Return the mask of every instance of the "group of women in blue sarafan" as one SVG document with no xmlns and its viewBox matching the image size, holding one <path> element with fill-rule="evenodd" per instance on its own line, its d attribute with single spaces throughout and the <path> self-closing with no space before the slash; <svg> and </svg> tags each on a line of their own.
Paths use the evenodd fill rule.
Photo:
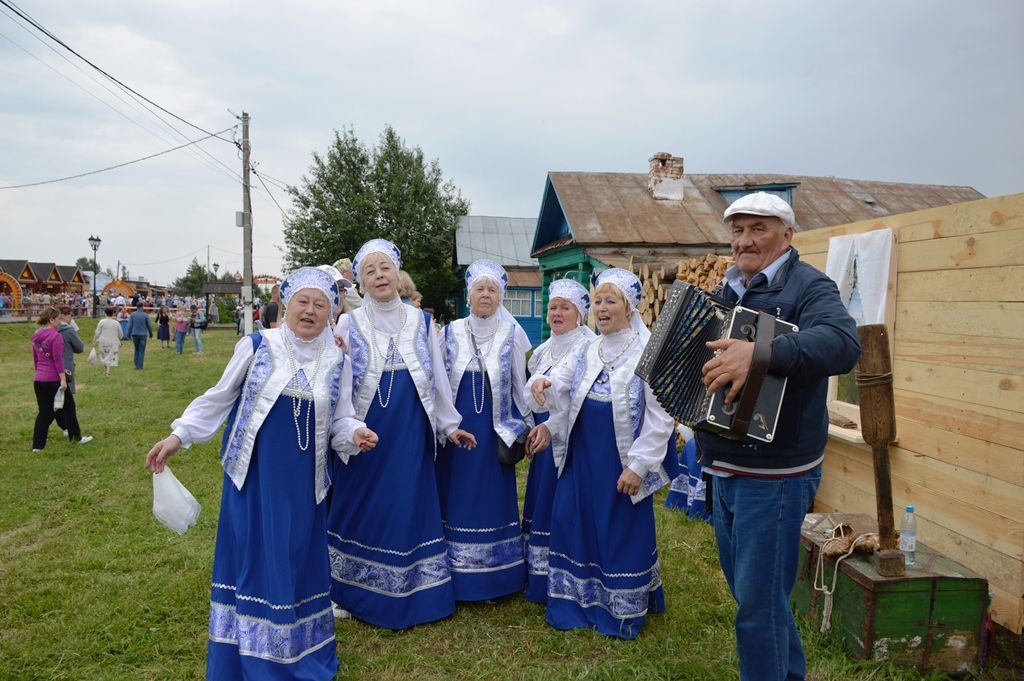
<svg viewBox="0 0 1024 681">
<path fill-rule="evenodd" d="M 528 599 L 546 605 L 549 624 L 559 629 L 588 628 L 620 638 L 636 637 L 647 613 L 665 609 L 650 495 L 676 475 L 672 421 L 633 372 L 649 334 L 635 313 L 641 287 L 633 274 L 612 268 L 599 276 L 593 304 L 599 337 L 582 324 L 592 304 L 586 288 L 566 279 L 550 285 L 548 318 L 554 335 L 532 353 L 527 384 L 528 336 L 501 304 L 509 277 L 497 263 L 477 260 L 466 272 L 471 314 L 438 332 L 430 316 L 398 298 L 401 252 L 392 243 L 378 238 L 363 245 L 352 266 L 366 300 L 330 326 L 339 303 L 339 285 L 325 269 L 300 268 L 281 284 L 284 324 L 240 340 L 219 383 L 193 402 L 146 458 L 155 473 L 179 447 L 209 441 L 226 420 L 221 452 L 224 480 L 212 578 L 207 678 L 332 679 L 337 672 L 333 618 L 348 616 L 395 631 L 451 616 L 458 601 L 488 600 L 525 591 Z M 514 465 L 498 459 L 521 448 L 532 454 L 522 524 L 519 516 Z"/>
</svg>

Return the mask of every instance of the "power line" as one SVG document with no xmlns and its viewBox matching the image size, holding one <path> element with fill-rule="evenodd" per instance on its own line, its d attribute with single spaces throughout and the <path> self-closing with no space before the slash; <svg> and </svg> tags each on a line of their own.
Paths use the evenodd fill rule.
<svg viewBox="0 0 1024 681">
<path fill-rule="evenodd" d="M 155 131 L 128 115 L 72 79 L 8 36 L 0 32 L 1 37 L 35 60 L 115 113 L 161 141 L 173 143 L 176 141 Z M 111 95 L 128 106 L 140 107 L 143 113 L 154 115 L 159 122 L 169 127 L 183 139 L 188 140 L 186 136 L 162 119 L 143 107 L 135 99 L 127 99 L 105 85 L 94 76 L 87 72 L 18 22 L 13 22 L 32 37 L 80 72 L 92 80 Z M 200 147 L 188 150 L 190 156 L 211 170 L 234 182 L 241 182 L 237 175 L 229 168 L 221 164 L 229 173 L 213 165 L 205 159 L 195 154 L 196 150 L 206 152 Z M 5 15 L 14 20 L 8 12 L 0 10 Z"/>
<path fill-rule="evenodd" d="M 72 48 L 66 43 L 9 0 L 0 0 L 0 4 L 8 8 L 24 21 L 28 22 L 32 26 L 59 45 L 77 57 L 117 85 L 176 119 L 204 133 L 209 137 L 213 137 L 234 145 L 233 141 L 218 136 L 223 133 L 214 133 L 199 126 L 174 113 L 141 94 L 94 63 Z"/>
<path fill-rule="evenodd" d="M 144 263 L 121 263 L 121 265 L 126 267 L 131 266 L 133 267 L 138 266 L 147 266 L 165 264 L 183 259 L 197 254 L 204 250 L 204 248 L 200 248 L 187 254 L 166 260 Z"/>
<path fill-rule="evenodd" d="M 263 179 L 261 174 L 257 172 L 255 168 L 250 165 L 250 169 L 256 176 L 263 186 L 263 187 L 281 213 L 283 218 L 287 221 L 287 214 L 278 202 L 276 198 L 267 186 Z"/>
<path fill-rule="evenodd" d="M 210 138 L 231 130 L 233 128 L 228 128 L 217 133 L 212 133 L 206 137 L 202 138 L 159 152 L 144 157 L 107 167 L 87 172 L 54 179 L 30 183 L 0 187 L 0 190 L 17 189 L 50 184 L 93 175 L 127 166 L 173 152 L 198 143 Z"/>
</svg>

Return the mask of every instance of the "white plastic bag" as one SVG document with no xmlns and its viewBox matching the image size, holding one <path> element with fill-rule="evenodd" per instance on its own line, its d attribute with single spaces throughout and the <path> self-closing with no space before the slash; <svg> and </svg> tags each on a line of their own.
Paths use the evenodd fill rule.
<svg viewBox="0 0 1024 681">
<path fill-rule="evenodd" d="M 156 519 L 173 531 L 181 535 L 185 534 L 188 528 L 196 524 L 201 507 L 194 497 L 178 480 L 173 474 L 168 466 L 159 474 L 153 473 L 153 512 Z"/>
<path fill-rule="evenodd" d="M 56 393 L 54 398 L 53 405 L 53 410 L 56 411 L 60 410 L 64 408 L 65 396 L 65 389 L 59 388 Z"/>
<path fill-rule="evenodd" d="M 98 361 L 97 356 L 96 347 L 91 348 L 91 349 L 87 359 L 87 363 L 91 365 L 95 365 Z"/>
</svg>

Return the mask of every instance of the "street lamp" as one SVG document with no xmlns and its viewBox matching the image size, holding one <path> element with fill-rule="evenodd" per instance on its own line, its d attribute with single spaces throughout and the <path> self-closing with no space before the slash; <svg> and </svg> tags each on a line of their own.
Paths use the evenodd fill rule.
<svg viewBox="0 0 1024 681">
<path fill-rule="evenodd" d="M 96 280 L 98 271 L 98 267 L 96 259 L 96 254 L 101 243 L 101 239 L 97 236 L 93 236 L 91 235 L 88 240 L 90 246 L 94 253 L 93 266 L 93 274 L 92 278 L 93 282 L 92 317 L 97 317 L 97 303 L 98 299 L 96 285 Z"/>
<path fill-rule="evenodd" d="M 215 262 L 212 265 L 213 270 L 215 275 L 215 281 L 216 279 L 219 268 L 219 263 Z"/>
</svg>

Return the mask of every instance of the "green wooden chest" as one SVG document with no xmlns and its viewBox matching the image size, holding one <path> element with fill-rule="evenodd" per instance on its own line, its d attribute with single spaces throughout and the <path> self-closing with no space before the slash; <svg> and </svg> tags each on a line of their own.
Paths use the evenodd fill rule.
<svg viewBox="0 0 1024 681">
<path fill-rule="evenodd" d="M 910 665 L 923 670 L 936 669 L 951 672 L 977 671 L 979 665 L 985 612 L 988 606 L 988 585 L 984 578 L 918 542 L 915 565 L 907 567 L 905 577 L 883 578 L 873 568 L 869 556 L 856 553 L 840 562 L 832 604 L 831 627 L 850 657 Z M 792 596 L 795 609 L 820 627 L 826 595 L 814 588 L 819 551 L 837 523 L 852 525 L 855 534 L 878 531 L 874 520 L 863 514 L 807 514 L 803 525 L 799 572 Z M 835 570 L 835 560 L 824 560 L 823 583 L 831 589 Z"/>
</svg>

